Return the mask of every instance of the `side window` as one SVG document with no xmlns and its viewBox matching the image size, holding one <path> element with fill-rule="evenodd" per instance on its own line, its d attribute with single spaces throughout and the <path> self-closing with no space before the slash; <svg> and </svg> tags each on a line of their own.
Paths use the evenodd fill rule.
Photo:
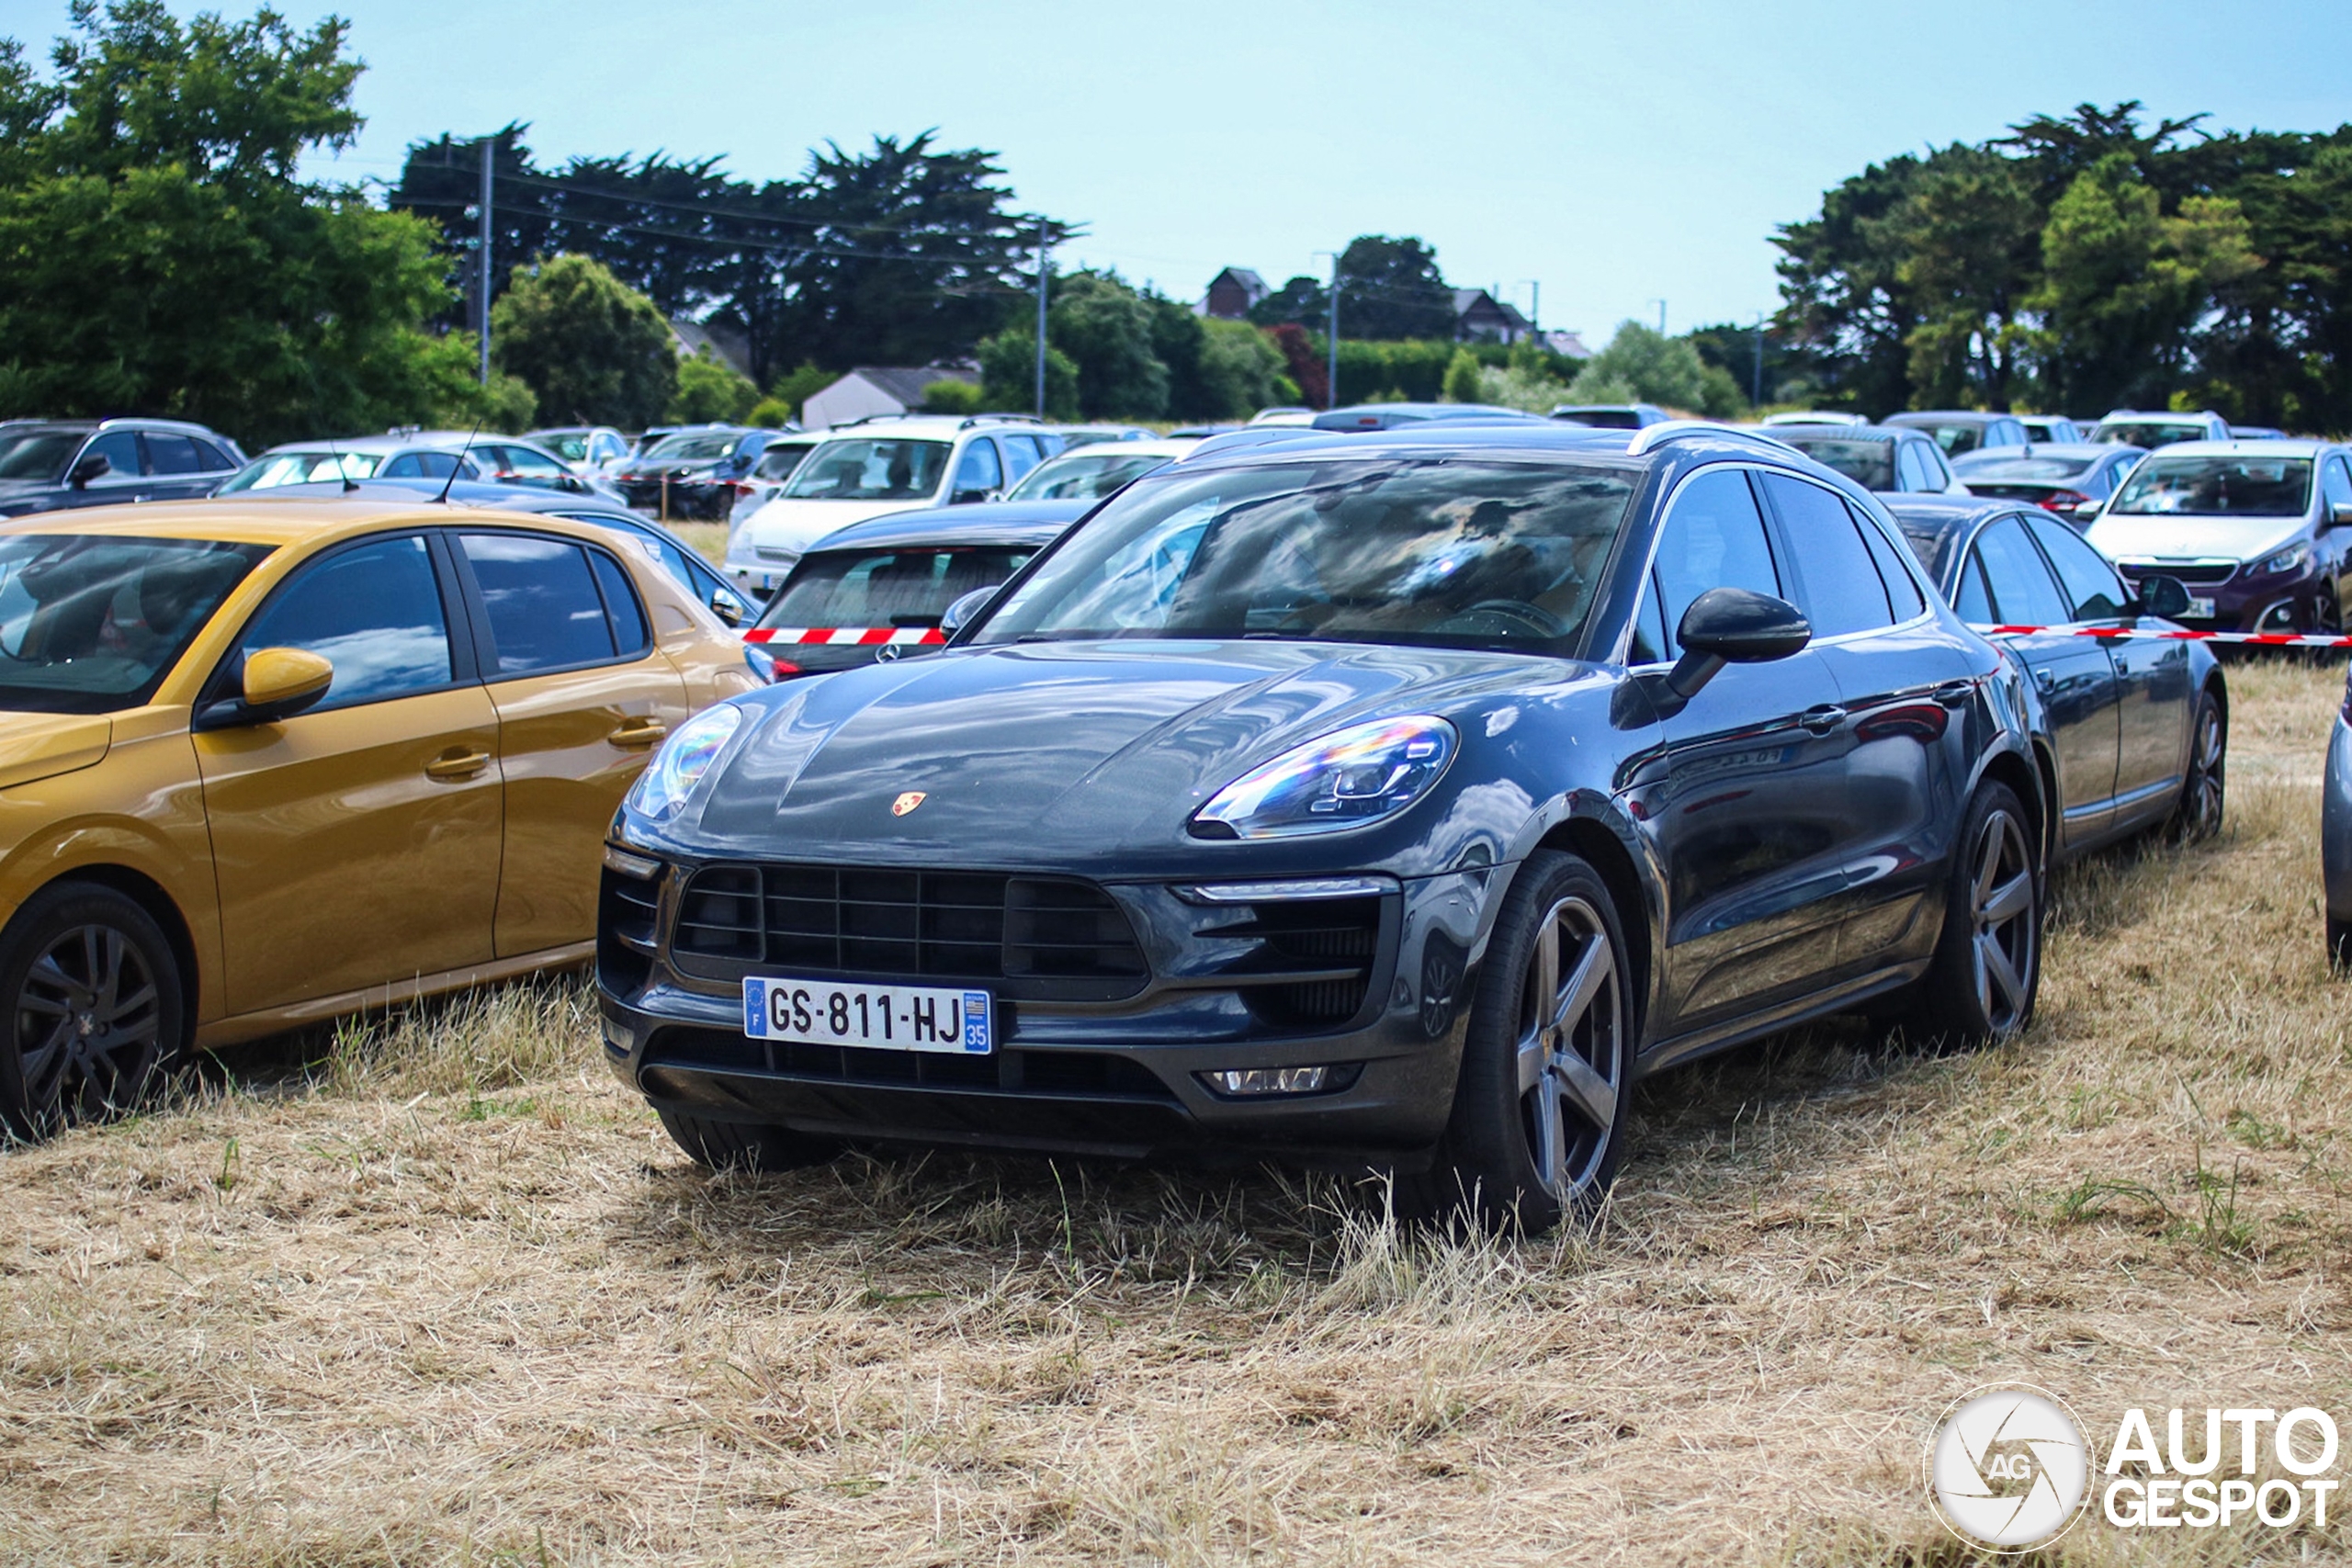
<svg viewBox="0 0 2352 1568">
<path fill-rule="evenodd" d="M 143 472 L 136 433 L 118 430 L 99 434 L 85 447 L 76 464 L 93 456 L 104 456 L 108 461 L 111 470 L 97 482 L 138 477 Z"/>
<path fill-rule="evenodd" d="M 239 642 L 240 657 L 262 648 L 290 647 L 320 654 L 334 666 L 334 679 L 319 708 L 340 708 L 447 687 L 453 678 L 449 637 L 438 584 L 425 539 L 411 536 L 362 544 L 306 568 L 249 623 Z"/>
<path fill-rule="evenodd" d="M 1679 650 L 1673 636 L 1690 603 L 1709 589 L 1719 586 L 1742 587 L 1779 597 L 1784 593 L 1747 473 L 1732 468 L 1702 471 L 1685 485 L 1667 519 L 1657 558 L 1657 579 L 1668 657 Z"/>
<path fill-rule="evenodd" d="M 1895 444 L 1896 489 L 1903 492 L 1917 492 L 1926 489 L 1917 444 L 1898 440 Z"/>
<path fill-rule="evenodd" d="M 1953 480 L 1954 473 L 1939 451 L 1922 447 L 1921 452 L 1921 467 L 1928 478 L 1931 491 L 1944 492 Z"/>
<path fill-rule="evenodd" d="M 645 614 L 628 573 L 616 559 L 597 550 L 588 552 L 605 605 L 616 653 L 623 658 L 643 654 L 650 645 Z"/>
<path fill-rule="evenodd" d="M 1772 500 L 1803 593 L 1801 604 L 1818 638 L 1882 628 L 1893 624 L 1888 594 L 1873 559 L 1842 498 L 1819 486 L 1781 474 L 1766 474 L 1761 481 Z"/>
<path fill-rule="evenodd" d="M 241 465 L 232 460 L 227 452 L 206 441 L 194 442 L 197 450 L 199 470 L 207 472 L 231 472 Z"/>
<path fill-rule="evenodd" d="M 1035 439 L 1024 434 L 1009 434 L 997 436 L 998 443 L 1002 449 L 1007 466 L 1007 481 L 1016 483 L 1041 462 Z"/>
<path fill-rule="evenodd" d="M 1962 570 L 1954 606 L 1962 619 L 1972 626 L 1988 626 L 1998 623 L 1998 616 L 1991 601 L 1981 562 L 1975 552 L 1972 550 Z"/>
<path fill-rule="evenodd" d="M 617 652 L 614 630 L 584 547 L 571 541 L 528 535 L 468 534 L 457 536 L 481 592 L 495 649 L 495 659 L 484 660 L 502 678 L 613 660 Z M 641 611 L 637 643 L 642 644 Z"/>
<path fill-rule="evenodd" d="M 2122 616 L 2129 595 L 2112 569 L 2087 542 L 2063 525 L 2035 517 L 2030 527 L 2058 573 L 2060 583 L 2072 605 L 2072 618 L 2080 621 L 2100 621 Z"/>
<path fill-rule="evenodd" d="M 2352 504 L 2352 470 L 2342 457 L 2330 457 L 2322 471 L 2324 500 L 2330 508 Z"/>
<path fill-rule="evenodd" d="M 1977 547 L 1997 615 L 1997 624 L 2030 626 L 2064 625 L 2073 619 L 2072 607 L 2060 592 L 2038 551 L 2015 517 L 2005 517 L 1987 526 L 1980 536 Z"/>
<path fill-rule="evenodd" d="M 567 475 L 571 471 L 552 457 L 528 448 L 509 446 L 496 448 L 498 460 L 506 471 L 537 478 L 556 478 Z"/>
<path fill-rule="evenodd" d="M 975 438 L 966 448 L 958 463 L 950 501 L 972 491 L 986 491 L 1001 488 L 1002 471 L 994 446 L 986 438 Z"/>
<path fill-rule="evenodd" d="M 1905 622 L 1924 612 L 1927 604 L 1911 573 L 1906 570 L 1901 556 L 1909 549 L 1890 540 L 1884 532 L 1848 502 L 1848 506 L 1879 570 L 1895 623 Z"/>
<path fill-rule="evenodd" d="M 1643 581 L 1633 635 L 1628 650 L 1628 664 L 1634 665 L 1660 662 L 1666 658 L 1667 641 L 1655 577 Z"/>
<path fill-rule="evenodd" d="M 196 443 L 187 436 L 168 434 L 147 433 L 142 437 L 147 461 L 147 473 L 158 476 L 176 476 L 193 474 L 201 470 Z"/>
</svg>

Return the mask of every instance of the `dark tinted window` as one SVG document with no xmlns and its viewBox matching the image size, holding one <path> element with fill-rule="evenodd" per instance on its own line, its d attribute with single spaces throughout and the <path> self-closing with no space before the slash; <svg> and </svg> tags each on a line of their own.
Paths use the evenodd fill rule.
<svg viewBox="0 0 2352 1568">
<path fill-rule="evenodd" d="M 1034 553 L 1032 547 L 1021 546 L 941 548 L 845 549 L 813 552 L 797 564 L 761 619 L 762 626 L 831 627 L 883 627 L 910 625 L 937 625 L 946 607 L 964 593 L 1005 582 Z"/>
<path fill-rule="evenodd" d="M 149 473 L 160 476 L 195 474 L 201 468 L 196 443 L 187 436 L 166 434 L 147 433 L 143 437 Z"/>
<path fill-rule="evenodd" d="M 318 653 L 334 664 L 334 677 L 320 707 L 342 707 L 436 689 L 452 681 L 450 643 L 437 581 L 424 539 L 413 536 L 363 544 L 305 569 L 249 624 L 239 642 L 240 655 L 263 648 L 289 647 Z"/>
<path fill-rule="evenodd" d="M 147 702 L 193 637 L 256 560 L 269 553 L 265 547 L 107 536 L 20 535 L 0 539 L 0 709 L 93 715 Z"/>
<path fill-rule="evenodd" d="M 136 433 L 128 431 L 111 431 L 97 436 L 85 450 L 81 460 L 92 456 L 105 456 L 111 467 L 107 478 L 116 479 L 139 476 L 142 470 Z"/>
<path fill-rule="evenodd" d="M 2030 524 L 2031 531 L 2056 570 L 2062 588 L 2070 601 L 2073 618 L 2083 621 L 2107 620 L 2120 616 L 2129 596 L 2117 575 L 2097 550 L 2073 531 L 2053 521 L 2034 518 Z"/>
<path fill-rule="evenodd" d="M 1781 437 L 1829 468 L 1855 480 L 1868 491 L 1883 491 L 1898 489 L 1897 472 L 1892 462 L 1898 444 L 1875 439 L 1809 434 L 1796 435 L 1782 433 Z M 1913 488 L 1906 481 L 1900 488 Z"/>
<path fill-rule="evenodd" d="M 383 465 L 379 477 L 388 479 L 411 478 L 447 479 L 458 469 L 458 458 L 453 454 L 432 452 L 411 452 L 398 455 Z"/>
<path fill-rule="evenodd" d="M 1890 602 L 1877 568 L 1842 498 L 1816 485 L 1778 474 L 1767 474 L 1761 481 L 1771 497 L 1794 562 L 1803 597 L 1802 605 L 1817 638 L 1881 628 L 1892 624 Z"/>
<path fill-rule="evenodd" d="M 1955 596 L 1955 608 L 1962 620 L 1973 626 L 1983 626 L 1997 624 L 1999 617 L 1991 601 L 1981 561 L 1973 551 L 1962 567 L 1958 591 Z"/>
<path fill-rule="evenodd" d="M 1895 622 L 1906 621 L 1924 611 L 1927 603 L 1897 552 L 1905 548 L 1892 540 L 1868 518 L 1856 513 L 1855 520 L 1885 586 Z"/>
<path fill-rule="evenodd" d="M 1737 469 L 1719 468 L 1702 472 L 1684 486 L 1667 519 L 1657 558 L 1657 575 L 1669 653 L 1679 651 L 1679 626 L 1691 601 L 1709 589 L 1719 586 L 1743 587 L 1774 596 L 1785 596 L 1746 472 Z"/>
<path fill-rule="evenodd" d="M 194 443 L 197 450 L 199 469 L 208 472 L 220 472 L 232 470 L 239 466 L 228 453 L 208 442 L 198 440 Z"/>
<path fill-rule="evenodd" d="M 482 594 L 495 646 L 495 672 L 506 676 L 611 660 L 616 653 L 614 636 L 585 550 L 571 541 L 520 535 L 469 534 L 458 537 Z"/>
<path fill-rule="evenodd" d="M 28 432 L 0 432 L 0 479 L 29 479 L 54 480 L 62 479 L 66 463 L 81 446 L 83 436 L 77 432 L 36 431 Z"/>
<path fill-rule="evenodd" d="M 627 570 L 616 560 L 597 550 L 588 552 L 603 597 L 616 653 L 625 656 L 642 653 L 649 645 L 646 617 Z"/>
<path fill-rule="evenodd" d="M 1999 624 L 2021 626 L 2059 626 L 2073 620 L 2072 607 L 2054 582 L 2041 555 L 2015 517 L 2000 519 L 1980 533 L 1975 553 L 1983 564 Z"/>
<path fill-rule="evenodd" d="M 800 442 L 772 442 L 763 452 L 753 471 L 757 478 L 771 481 L 780 481 L 791 476 L 813 448 L 813 445 Z"/>
<path fill-rule="evenodd" d="M 1634 665 L 1663 661 L 1668 645 L 1655 575 L 1644 579 L 1636 614 L 1635 626 L 1629 648 L 1628 662 Z"/>
</svg>

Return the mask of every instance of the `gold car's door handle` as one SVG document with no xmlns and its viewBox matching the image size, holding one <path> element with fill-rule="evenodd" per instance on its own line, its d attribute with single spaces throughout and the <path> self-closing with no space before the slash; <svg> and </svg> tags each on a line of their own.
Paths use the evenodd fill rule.
<svg viewBox="0 0 2352 1568">
<path fill-rule="evenodd" d="M 607 736 L 608 740 L 615 746 L 625 748 L 650 745 L 660 741 L 667 735 L 666 726 L 658 716 L 628 717 Z"/>
<path fill-rule="evenodd" d="M 424 770 L 428 777 L 437 781 L 455 782 L 469 778 L 482 772 L 492 759 L 486 750 L 452 747 L 426 763 Z"/>
</svg>

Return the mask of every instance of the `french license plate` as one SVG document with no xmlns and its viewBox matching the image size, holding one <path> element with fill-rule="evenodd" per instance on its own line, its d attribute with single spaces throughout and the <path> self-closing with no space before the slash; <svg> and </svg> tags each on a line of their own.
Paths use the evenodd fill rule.
<svg viewBox="0 0 2352 1568">
<path fill-rule="evenodd" d="M 2183 615 L 2192 618 L 2214 618 L 2216 612 L 2215 600 L 2211 597 L 2190 596 Z"/>
<path fill-rule="evenodd" d="M 743 980 L 744 1032 L 754 1038 L 854 1047 L 986 1055 L 993 1049 L 993 1011 L 989 992 L 956 988 L 854 985 L 790 977 L 755 977 Z"/>
</svg>

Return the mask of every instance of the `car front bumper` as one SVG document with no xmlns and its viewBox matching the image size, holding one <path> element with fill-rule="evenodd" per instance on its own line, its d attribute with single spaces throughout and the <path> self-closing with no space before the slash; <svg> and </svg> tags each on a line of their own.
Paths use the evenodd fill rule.
<svg viewBox="0 0 2352 1568">
<path fill-rule="evenodd" d="M 606 921 L 597 965 L 603 1040 L 613 1071 L 656 1107 L 712 1120 L 779 1125 L 815 1134 L 890 1143 L 944 1144 L 1135 1157 L 1178 1156 L 1409 1164 L 1437 1140 L 1450 1112 L 1488 909 L 1512 866 L 1404 881 L 1394 894 L 1361 1007 L 1342 1026 L 1315 1030 L 1258 1025 L 1227 992 L 1186 978 L 1185 915 L 1166 887 L 1109 886 L 1154 958 L 1155 976 L 1139 996 L 1113 1005 L 999 1001 L 1002 1037 L 989 1056 L 778 1045 L 743 1033 L 740 981 L 718 983 L 678 972 L 663 942 L 629 951 Z M 1326 1088 L 1305 1094 L 1233 1096 L 1213 1091 L 1204 1075 L 1241 1068 L 1328 1068 Z M 682 873 L 666 873 L 660 931 L 668 932 Z M 887 983 L 921 983 L 916 976 L 861 976 Z"/>
</svg>

